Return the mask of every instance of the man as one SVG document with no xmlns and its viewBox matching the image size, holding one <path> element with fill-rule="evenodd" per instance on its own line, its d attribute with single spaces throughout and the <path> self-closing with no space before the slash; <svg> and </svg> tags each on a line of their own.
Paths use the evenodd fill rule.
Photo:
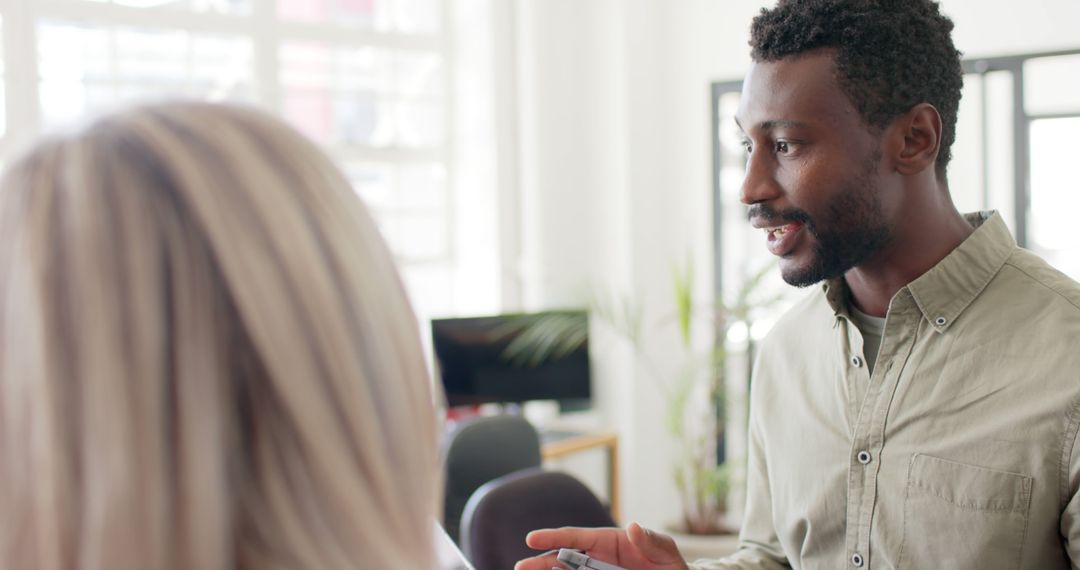
<svg viewBox="0 0 1080 570">
<path fill-rule="evenodd" d="M 1000 216 L 991 212 L 961 216 L 952 204 L 945 178 L 961 89 L 960 58 L 949 36 L 953 25 L 930 0 L 783 0 L 753 20 L 753 64 L 746 78 L 737 116 L 749 157 L 742 193 L 753 226 L 764 229 L 769 250 L 779 257 L 783 279 L 799 287 L 824 282 L 777 324 L 762 346 L 752 386 L 747 508 L 738 553 L 724 560 L 699 562 L 694 568 L 845 568 L 1054 569 L 1080 566 L 1080 349 L 1080 287 L 1031 253 L 1017 248 Z M 527 542 L 536 549 L 571 547 L 631 569 L 687 569 L 671 539 L 632 524 L 628 529 L 562 529 L 533 532 Z M 551 554 L 520 562 L 518 570 L 551 569 Z"/>
</svg>

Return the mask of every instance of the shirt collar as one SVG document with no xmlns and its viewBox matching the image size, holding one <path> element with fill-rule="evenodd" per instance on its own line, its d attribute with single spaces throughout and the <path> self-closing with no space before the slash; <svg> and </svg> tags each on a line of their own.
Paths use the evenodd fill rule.
<svg viewBox="0 0 1080 570">
<path fill-rule="evenodd" d="M 965 219 L 976 229 L 973 233 L 937 264 L 906 287 L 926 320 L 939 332 L 946 330 L 989 283 L 1015 249 L 1016 244 L 1000 215 L 995 210 L 965 214 Z M 830 280 L 823 285 L 825 295 L 836 316 L 848 318 L 848 303 L 849 293 L 845 280 L 841 277 Z"/>
</svg>

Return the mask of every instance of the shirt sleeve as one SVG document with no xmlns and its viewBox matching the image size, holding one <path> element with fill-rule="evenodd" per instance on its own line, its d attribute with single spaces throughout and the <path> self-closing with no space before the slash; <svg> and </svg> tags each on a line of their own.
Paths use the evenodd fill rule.
<svg viewBox="0 0 1080 570">
<path fill-rule="evenodd" d="M 768 482 L 768 472 L 762 440 L 757 418 L 761 414 L 754 414 L 751 419 L 748 456 L 747 491 L 747 501 L 742 528 L 740 533 L 739 548 L 734 554 L 719 560 L 700 560 L 689 564 L 690 570 L 778 570 L 790 568 L 782 549 L 773 524 L 771 495 Z"/>
<path fill-rule="evenodd" d="M 1080 442 L 1077 432 L 1080 421 L 1080 411 L 1074 408 L 1071 418 L 1068 435 L 1073 438 L 1065 443 L 1069 453 L 1063 460 L 1063 477 L 1062 488 L 1065 507 L 1061 516 L 1060 529 L 1073 570 L 1080 570 L 1080 450 L 1078 446 Z"/>
</svg>

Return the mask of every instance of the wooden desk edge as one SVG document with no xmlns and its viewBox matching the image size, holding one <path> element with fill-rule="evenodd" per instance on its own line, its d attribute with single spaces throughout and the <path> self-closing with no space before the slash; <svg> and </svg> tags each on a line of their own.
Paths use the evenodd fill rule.
<svg viewBox="0 0 1080 570">
<path fill-rule="evenodd" d="M 542 444 L 541 453 L 543 459 L 555 459 L 570 454 L 596 447 L 617 445 L 617 434 L 613 432 L 606 432 L 602 433 L 590 433 Z"/>
</svg>

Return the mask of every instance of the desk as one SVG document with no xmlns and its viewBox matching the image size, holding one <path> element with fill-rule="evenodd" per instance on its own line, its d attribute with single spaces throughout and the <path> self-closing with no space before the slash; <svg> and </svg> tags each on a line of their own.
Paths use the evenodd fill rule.
<svg viewBox="0 0 1080 570">
<path fill-rule="evenodd" d="M 618 436 L 613 432 L 598 432 L 594 433 L 581 433 L 558 436 L 550 440 L 544 441 L 541 448 L 541 455 L 543 460 L 551 460 L 594 448 L 606 448 L 608 459 L 608 486 L 611 514 L 617 525 L 620 519 L 619 496 L 618 458 Z"/>
</svg>

